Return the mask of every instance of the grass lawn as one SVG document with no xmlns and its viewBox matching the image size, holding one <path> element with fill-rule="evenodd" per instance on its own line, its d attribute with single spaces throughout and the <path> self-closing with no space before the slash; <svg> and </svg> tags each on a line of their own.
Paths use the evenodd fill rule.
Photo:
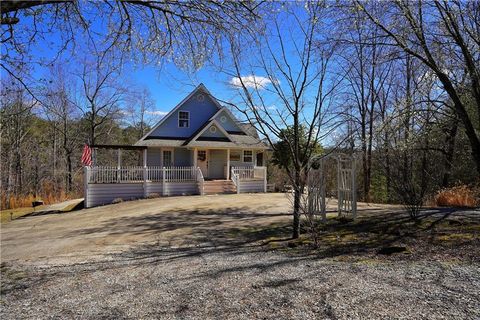
<svg viewBox="0 0 480 320">
<path fill-rule="evenodd" d="M 0 220 L 2 224 L 5 223 L 9 222 L 13 219 L 14 220 L 20 217 L 30 214 L 34 212 L 34 208 L 30 207 L 25 207 L 21 208 L 3 210 L 1 212 L 1 220 Z M 41 210 L 47 206 L 39 206 L 35 208 L 35 212 Z"/>
<path fill-rule="evenodd" d="M 371 257 L 382 259 L 406 259 L 410 260 L 419 259 L 434 259 L 447 260 L 458 259 L 470 261 L 479 261 L 478 250 L 480 243 L 480 212 L 473 210 L 439 208 L 437 209 L 425 209 L 417 219 L 413 220 L 403 211 L 382 210 L 378 212 L 372 211 L 360 215 L 355 221 L 340 217 L 329 217 L 326 223 L 319 223 L 315 225 L 316 237 L 310 236 L 308 228 L 304 228 L 302 237 L 293 241 L 290 237 L 291 231 L 290 225 L 276 225 L 266 228 L 246 229 L 239 233 L 246 237 L 253 237 L 264 238 L 263 243 L 273 249 L 307 252 L 325 257 L 341 257 L 346 258 Z"/>
<path fill-rule="evenodd" d="M 48 205 L 42 205 L 35 208 L 31 207 L 25 207 L 13 209 L 1 210 L 0 212 L 1 218 L 0 222 L 3 224 L 24 216 L 31 214 L 35 212 L 39 212 L 43 210 L 48 208 Z M 63 212 L 69 212 L 75 209 L 80 204 L 76 203 L 74 203 L 67 206 L 66 206 L 59 211 Z"/>
</svg>

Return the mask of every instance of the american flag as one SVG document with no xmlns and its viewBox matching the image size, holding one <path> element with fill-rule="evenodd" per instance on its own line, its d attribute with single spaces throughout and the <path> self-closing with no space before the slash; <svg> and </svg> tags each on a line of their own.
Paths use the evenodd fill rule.
<svg viewBox="0 0 480 320">
<path fill-rule="evenodd" d="M 82 164 L 85 166 L 91 166 L 92 164 L 92 151 L 90 147 L 86 144 L 85 144 L 82 155 L 81 160 Z"/>
</svg>

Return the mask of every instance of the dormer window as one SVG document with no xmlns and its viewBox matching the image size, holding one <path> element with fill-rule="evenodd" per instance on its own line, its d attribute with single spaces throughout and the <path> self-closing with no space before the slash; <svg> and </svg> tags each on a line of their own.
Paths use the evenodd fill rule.
<svg viewBox="0 0 480 320">
<path fill-rule="evenodd" d="M 181 128 L 189 128 L 189 112 L 187 111 L 179 111 L 178 116 L 178 127 Z"/>
</svg>

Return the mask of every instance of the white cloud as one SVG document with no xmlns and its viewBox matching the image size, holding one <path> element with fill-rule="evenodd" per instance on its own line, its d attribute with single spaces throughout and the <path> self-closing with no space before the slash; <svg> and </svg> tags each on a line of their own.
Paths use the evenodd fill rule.
<svg viewBox="0 0 480 320">
<path fill-rule="evenodd" d="M 277 108 L 275 105 L 263 106 L 259 106 L 255 105 L 254 107 L 253 105 L 253 109 L 269 111 L 273 111 L 278 109 Z"/>
<path fill-rule="evenodd" d="M 238 77 L 234 77 L 230 80 L 230 84 L 235 87 L 242 87 L 242 81 L 246 88 L 254 88 L 263 89 L 269 84 L 273 82 L 268 78 L 262 76 L 250 75 L 247 76 Z"/>
<path fill-rule="evenodd" d="M 146 114 L 152 115 L 159 116 L 163 117 L 164 116 L 169 113 L 165 111 L 155 110 L 153 111 L 146 111 Z"/>
<path fill-rule="evenodd" d="M 128 116 L 133 114 L 133 113 L 132 111 L 121 109 L 123 110 L 119 110 L 119 112 L 120 114 Z"/>
</svg>

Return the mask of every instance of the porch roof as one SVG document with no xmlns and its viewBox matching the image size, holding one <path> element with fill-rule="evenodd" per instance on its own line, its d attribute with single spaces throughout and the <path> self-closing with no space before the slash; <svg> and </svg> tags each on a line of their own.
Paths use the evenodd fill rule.
<svg viewBox="0 0 480 320">
<path fill-rule="evenodd" d="M 231 134 L 230 137 L 232 141 L 204 140 L 197 140 L 191 141 L 185 146 L 185 140 L 156 139 L 151 139 L 147 140 L 139 141 L 134 146 L 155 147 L 185 147 L 224 148 L 254 149 L 268 149 L 268 146 L 263 142 L 256 138 L 250 136 L 242 135 L 235 135 Z"/>
<path fill-rule="evenodd" d="M 268 149 L 268 147 L 265 143 L 254 137 L 245 135 L 238 135 L 230 134 L 231 141 L 217 141 L 201 140 L 203 141 L 196 140 L 189 142 L 187 146 L 192 147 L 211 147 L 232 148 L 241 148 L 246 149 L 250 148 L 255 149 Z"/>
<path fill-rule="evenodd" d="M 98 144 L 94 144 L 96 145 L 91 145 L 89 146 L 93 149 L 114 149 L 133 150 L 141 150 L 146 149 L 146 147 L 141 145 L 116 145 Z"/>
<path fill-rule="evenodd" d="M 138 141 L 134 144 L 135 146 L 156 147 L 178 147 L 182 146 L 185 140 L 181 140 L 161 139 L 149 139 L 147 140 L 142 140 Z"/>
</svg>

